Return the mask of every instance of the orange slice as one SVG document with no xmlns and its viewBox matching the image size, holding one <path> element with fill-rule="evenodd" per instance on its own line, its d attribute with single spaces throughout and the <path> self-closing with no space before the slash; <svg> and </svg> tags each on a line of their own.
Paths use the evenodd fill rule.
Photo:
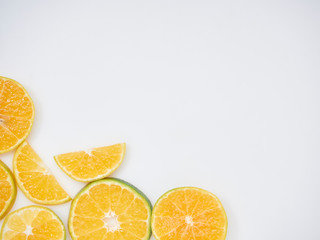
<svg viewBox="0 0 320 240">
<path fill-rule="evenodd" d="M 121 180 L 112 178 L 95 181 L 89 184 L 79 192 L 72 202 L 69 217 L 69 231 L 73 240 L 89 240 L 93 239 L 100 240 L 148 240 L 151 235 L 151 228 L 150 224 L 151 212 L 151 203 L 140 191 L 131 185 Z"/>
<path fill-rule="evenodd" d="M 11 79 L 0 76 L 0 153 L 7 152 L 17 147 L 20 143 L 24 141 L 30 132 L 33 123 L 34 117 L 34 106 L 32 100 L 22 85 L 15 81 Z"/>
<path fill-rule="evenodd" d="M 11 172 L 7 166 L 1 161 L 0 162 L 0 219 L 8 212 L 9 212 L 15 201 L 17 192 L 16 189 L 16 185 L 13 177 Z"/>
<path fill-rule="evenodd" d="M 29 206 L 17 210 L 11 213 L 6 217 L 2 226 L 1 232 L 0 239 L 5 240 L 66 240 L 66 233 L 65 228 L 62 222 L 56 214 L 51 210 L 45 207 L 35 206 Z"/>
<path fill-rule="evenodd" d="M 223 240 L 226 238 L 227 226 L 227 219 L 226 214 L 221 203 L 217 197 L 211 193 L 202 189 L 191 187 L 173 189 L 166 193 L 159 199 L 154 207 L 152 215 L 152 230 L 154 235 L 157 240 Z"/>
<path fill-rule="evenodd" d="M 54 157 L 55 160 L 59 167 L 69 176 L 74 179 L 78 181 L 85 182 L 89 182 L 95 180 L 101 179 L 108 176 L 116 170 L 120 165 L 123 160 L 125 152 L 126 147 L 125 142 L 121 144 L 117 144 L 110 146 L 95 148 L 89 150 L 69 153 L 58 155 Z"/>
<path fill-rule="evenodd" d="M 64 203 L 72 199 L 59 184 L 49 169 L 26 141 L 18 147 L 14 156 L 13 163 L 13 172 L 16 179 L 18 185 L 27 198 L 36 203 L 53 205 L 58 204 Z"/>
</svg>

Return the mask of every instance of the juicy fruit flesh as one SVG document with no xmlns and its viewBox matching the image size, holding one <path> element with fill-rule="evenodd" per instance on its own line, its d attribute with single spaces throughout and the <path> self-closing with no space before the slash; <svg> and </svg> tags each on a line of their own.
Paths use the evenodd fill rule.
<svg viewBox="0 0 320 240">
<path fill-rule="evenodd" d="M 4 77 L 0 77 L 0 140 L 0 153 L 9 151 L 14 148 L 24 140 L 30 131 L 33 121 L 34 115 L 34 111 L 33 104 L 31 99 L 25 90 L 19 84 L 12 80 Z"/>
<path fill-rule="evenodd" d="M 1 235 L 3 240 L 32 240 L 41 239 L 60 240 L 64 239 L 64 227 L 58 218 L 49 210 L 43 207 L 31 206 L 16 211 L 9 215 L 5 220 L 2 231 Z"/>
<path fill-rule="evenodd" d="M 69 196 L 65 191 L 59 184 L 56 179 L 51 173 L 39 156 L 38 156 L 27 142 L 24 142 L 18 149 L 15 155 L 14 160 L 14 174 L 19 186 L 29 199 L 33 201 L 38 203 L 49 204 L 57 204 L 62 203 L 66 201 L 71 200 Z"/>
<path fill-rule="evenodd" d="M 71 177 L 79 181 L 86 181 L 84 182 L 100 179 L 109 175 L 119 166 L 122 161 L 124 155 L 125 149 L 125 144 L 117 144 L 105 147 L 95 148 L 86 151 L 82 151 L 63 154 L 56 156 L 55 157 L 56 162 L 62 169 L 65 172 Z"/>
<path fill-rule="evenodd" d="M 15 187 L 14 182 L 11 175 L 8 172 L 2 164 L 0 161 L 0 218 L 2 217 L 11 205 L 12 201 L 16 200 L 15 199 Z"/>
<path fill-rule="evenodd" d="M 212 194 L 204 190 L 193 188 L 181 188 L 170 192 L 160 199 L 153 209 L 152 226 L 153 232 L 157 240 L 176 240 L 180 239 L 187 240 L 224 240 L 226 235 L 227 225 L 227 219 L 223 208 L 219 200 Z"/>
<path fill-rule="evenodd" d="M 72 204 L 69 222 L 69 226 L 72 237 L 77 240 L 94 239 L 110 240 L 117 239 L 136 240 L 148 238 L 149 230 L 150 211 L 149 207 L 143 198 L 135 193 L 129 188 L 115 182 L 101 182 L 103 183 L 94 184 L 86 190 L 82 192 L 74 199 L 74 203 Z"/>
</svg>

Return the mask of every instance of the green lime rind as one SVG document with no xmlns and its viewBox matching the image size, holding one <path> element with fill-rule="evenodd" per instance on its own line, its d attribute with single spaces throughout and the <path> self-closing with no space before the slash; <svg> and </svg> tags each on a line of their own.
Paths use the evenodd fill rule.
<svg viewBox="0 0 320 240">
<path fill-rule="evenodd" d="M 76 239 L 76 237 L 73 232 L 73 230 L 71 226 L 71 222 L 73 217 L 74 208 L 77 201 L 80 196 L 94 186 L 103 183 L 110 183 L 117 184 L 132 191 L 134 195 L 138 197 L 144 201 L 148 209 L 148 231 L 147 235 L 143 238 L 140 240 L 148 240 L 150 239 L 152 234 L 151 227 L 151 223 L 152 205 L 150 201 L 146 195 L 141 191 L 137 188 L 131 184 L 123 180 L 116 178 L 105 178 L 90 183 L 80 190 L 78 194 L 73 198 L 70 209 L 68 224 L 69 232 L 71 236 L 72 239 Z"/>
<path fill-rule="evenodd" d="M 4 239 L 3 234 L 4 229 L 8 220 L 9 220 L 10 216 L 11 216 L 20 211 L 30 208 L 37 208 L 39 209 L 48 211 L 52 213 L 61 224 L 62 225 L 63 233 L 63 237 L 59 240 L 66 240 L 66 229 L 62 221 L 58 215 L 52 210 L 46 207 L 35 205 L 30 205 L 16 210 L 12 212 L 5 218 L 3 223 L 2 226 L 0 234 L 0 239 Z"/>
<path fill-rule="evenodd" d="M 17 192 L 17 188 L 15 180 L 11 171 L 5 163 L 3 163 L 0 159 L 0 167 L 2 167 L 8 174 L 10 183 L 13 188 L 13 193 L 10 200 L 8 202 L 6 207 L 4 208 L 2 213 L 0 213 L 0 219 L 1 219 L 10 211 L 14 204 L 16 199 Z"/>
<path fill-rule="evenodd" d="M 193 189 L 198 190 L 202 192 L 210 195 L 216 199 L 222 208 L 225 215 L 226 221 L 226 229 L 225 234 L 223 240 L 227 239 L 226 238 L 228 226 L 228 221 L 227 217 L 226 212 L 220 200 L 217 196 L 210 192 L 201 188 L 195 187 L 187 186 L 185 187 L 178 187 L 170 190 L 166 192 L 162 195 L 160 197 L 156 202 L 154 205 L 151 218 L 151 226 L 154 238 L 157 240 L 159 240 L 158 236 L 156 236 L 153 224 L 154 222 L 154 212 L 159 202 L 166 197 L 171 193 L 177 191 L 187 189 Z"/>
</svg>

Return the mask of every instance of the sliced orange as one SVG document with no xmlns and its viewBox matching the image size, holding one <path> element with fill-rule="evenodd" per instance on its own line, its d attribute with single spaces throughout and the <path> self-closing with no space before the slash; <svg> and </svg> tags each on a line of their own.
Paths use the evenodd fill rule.
<svg viewBox="0 0 320 240">
<path fill-rule="evenodd" d="M 16 151 L 13 161 L 13 172 L 16 179 L 18 185 L 27 198 L 36 203 L 53 205 L 58 204 L 64 203 L 72 199 L 59 184 L 49 169 L 44 163 L 41 159 L 26 141 L 20 145 Z"/>
<path fill-rule="evenodd" d="M 0 76 L 0 153 L 7 152 L 17 147 L 20 143 L 24 141 L 28 135 L 31 129 L 33 123 L 34 117 L 34 106 L 32 100 L 22 85 L 15 81 L 11 79 Z"/>
<path fill-rule="evenodd" d="M 10 169 L 0 160 L 0 219 L 8 212 L 9 212 L 15 201 L 17 192 L 16 189 L 16 185 Z"/>
<path fill-rule="evenodd" d="M 223 240 L 226 238 L 227 226 L 227 218 L 223 206 L 217 197 L 208 191 L 202 189 L 191 187 L 173 189 L 166 193 L 159 199 L 154 207 L 152 215 L 152 230 L 154 235 L 157 240 Z"/>
<path fill-rule="evenodd" d="M 6 217 L 2 226 L 1 232 L 0 239 L 5 240 L 66 240 L 66 233 L 65 228 L 62 222 L 58 216 L 51 210 L 45 207 L 35 206 L 29 206 L 17 210 L 11 213 Z"/>
<path fill-rule="evenodd" d="M 126 147 L 125 142 L 121 144 L 117 144 L 110 146 L 95 148 L 88 150 L 84 151 L 74 152 L 63 154 L 55 156 L 54 158 L 59 167 L 68 175 L 72 178 L 78 181 L 84 182 L 88 182 L 104 178 L 114 172 L 120 165 L 123 160 L 125 152 Z"/>
<path fill-rule="evenodd" d="M 140 191 L 131 185 L 121 180 L 112 178 L 108 178 L 93 182 L 84 187 L 74 199 L 71 205 L 69 220 L 69 231 L 73 240 L 148 240 L 151 235 L 151 228 L 150 224 L 151 212 L 151 203 Z"/>
</svg>

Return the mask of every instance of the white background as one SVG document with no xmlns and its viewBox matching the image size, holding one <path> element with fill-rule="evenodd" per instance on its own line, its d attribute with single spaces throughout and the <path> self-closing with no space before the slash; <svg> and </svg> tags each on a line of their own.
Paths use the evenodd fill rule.
<svg viewBox="0 0 320 240">
<path fill-rule="evenodd" d="M 315 0 L 287 1 L 206 1 L 202 0 L 122 1 L 93 0 L 89 1 L 33 1 L 0 0 L 0 75 L 12 78 L 22 83 L 34 99 L 36 114 L 34 125 L 28 141 L 48 165 L 71 196 L 75 196 L 83 185 L 70 179 L 54 164 L 53 155 L 66 152 L 121 142 L 127 142 L 127 152 L 123 164 L 112 176 L 124 179 L 141 189 L 153 203 L 167 190 L 180 186 L 198 186 L 211 191 L 221 199 L 229 218 L 228 240 L 320 239 L 320 193 L 319 159 L 320 155 L 320 94 L 320 2 Z M 70 203 L 53 207 L 66 225 Z M 14 209 L 31 204 L 19 190 Z M 11 168 L 12 152 L 0 156 Z"/>
</svg>

